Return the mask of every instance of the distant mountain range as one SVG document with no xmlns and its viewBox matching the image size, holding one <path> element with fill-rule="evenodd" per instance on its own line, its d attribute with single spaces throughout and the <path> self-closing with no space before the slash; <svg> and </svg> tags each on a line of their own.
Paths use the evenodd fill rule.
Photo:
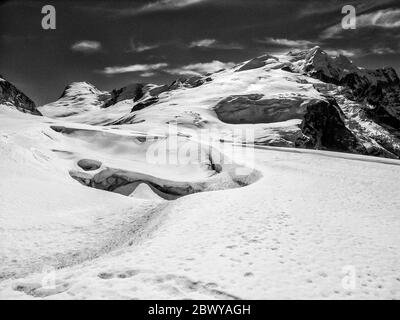
<svg viewBox="0 0 400 320">
<path fill-rule="evenodd" d="M 139 131 L 151 128 L 166 130 L 169 124 L 176 123 L 181 131 L 188 134 L 194 130 L 202 131 L 211 129 L 221 141 L 238 141 L 260 145 L 319 149 L 354 153 L 400 159 L 400 79 L 393 68 L 370 70 L 358 67 L 343 55 L 332 57 L 317 46 L 309 50 L 288 52 L 288 54 L 275 56 L 267 54 L 239 64 L 232 68 L 201 76 L 179 79 L 168 85 L 134 84 L 107 92 L 99 90 L 85 81 L 68 85 L 57 101 L 38 107 L 24 94 L 5 79 L 0 78 L 0 105 L 15 108 L 23 112 L 87 124 L 111 126 L 130 125 Z M 237 129 L 254 129 L 254 135 L 250 138 L 232 132 Z"/>
</svg>

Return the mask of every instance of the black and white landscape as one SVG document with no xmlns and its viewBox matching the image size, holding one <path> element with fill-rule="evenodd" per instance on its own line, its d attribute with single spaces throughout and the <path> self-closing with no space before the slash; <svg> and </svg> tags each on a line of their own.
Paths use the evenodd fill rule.
<svg viewBox="0 0 400 320">
<path fill-rule="evenodd" d="M 123 3 L 114 7 L 105 1 L 55 2 L 58 29 L 43 31 L 40 25 L 42 3 L 29 1 L 9 2 L 0 7 L 2 18 L 12 12 L 14 21 L 31 11 L 37 26 L 2 26 L 0 61 L 0 106 L 0 299 L 400 299 L 400 105 L 399 52 L 400 10 L 397 1 L 351 1 L 357 11 L 358 27 L 354 30 L 339 30 L 344 2 L 327 0 L 323 7 L 316 1 L 290 1 L 156 0 Z M 143 39 L 139 28 L 119 33 L 119 28 L 129 29 L 129 18 L 144 24 L 170 21 L 162 43 Z M 70 24 L 81 27 L 87 23 L 89 30 L 65 34 L 64 14 L 78 11 L 89 19 L 68 20 Z M 43 48 L 21 38 L 24 32 L 30 37 L 43 37 L 60 44 L 41 58 Z M 238 25 L 209 21 L 196 30 L 189 21 L 215 17 L 216 9 L 227 22 L 238 18 Z M 115 54 L 102 38 L 122 42 L 130 48 L 122 54 Z M 261 11 L 275 16 L 275 29 L 262 27 Z M 279 14 L 284 15 L 279 3 L 292 13 L 286 16 L 286 30 L 278 31 Z M 44 66 L 47 54 L 65 57 Z M 297 30 L 302 19 L 308 19 L 303 34 Z M 57 51 L 70 50 L 70 60 Z M 91 73 L 79 64 L 93 64 Z M 56 90 L 59 82 L 65 78 L 64 89 Z M 47 87 L 36 91 L 42 78 Z M 107 34 L 101 33 L 108 22 L 111 26 Z M 226 33 L 238 31 L 238 38 Z"/>
</svg>

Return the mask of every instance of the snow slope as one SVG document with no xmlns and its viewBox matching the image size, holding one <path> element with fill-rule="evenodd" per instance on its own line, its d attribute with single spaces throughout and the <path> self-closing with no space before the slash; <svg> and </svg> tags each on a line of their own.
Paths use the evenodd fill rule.
<svg viewBox="0 0 400 320">
<path fill-rule="evenodd" d="M 191 298 L 222 299 L 315 298 L 399 298 L 400 290 L 399 268 L 400 250 L 399 219 L 400 197 L 396 187 L 400 176 L 399 163 L 394 160 L 381 160 L 373 157 L 284 149 L 255 149 L 255 168 L 263 176 L 246 187 L 192 194 L 170 202 L 151 195 L 150 190 L 138 191 L 138 196 L 128 197 L 83 186 L 69 176 L 68 169 L 80 170 L 75 161 L 81 158 L 95 158 L 108 165 L 105 149 L 96 146 L 95 140 L 107 140 L 99 134 L 91 140 L 91 149 L 78 139 L 71 143 L 62 133 L 52 130 L 50 126 L 73 125 L 44 118 L 39 122 L 37 117 L 1 110 L 1 117 L 1 228 L 1 268 L 0 297 L 21 299 L 148 298 L 152 299 Z M 184 176 L 194 180 L 208 176 L 208 170 L 189 173 L 183 168 L 176 168 L 175 177 Z M 355 271 L 355 288 L 342 286 L 347 268 Z M 126 169 L 132 169 L 134 164 L 122 159 L 113 162 Z M 156 166 L 148 166 L 147 173 L 155 174 Z M 121 130 L 123 136 L 131 133 Z M 114 159 L 118 154 L 113 150 Z"/>
</svg>

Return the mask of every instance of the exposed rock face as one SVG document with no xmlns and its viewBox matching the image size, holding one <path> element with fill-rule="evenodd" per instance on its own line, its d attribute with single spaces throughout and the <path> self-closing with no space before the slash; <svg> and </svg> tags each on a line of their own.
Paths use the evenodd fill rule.
<svg viewBox="0 0 400 320">
<path fill-rule="evenodd" d="M 134 112 L 145 108 L 149 106 L 158 102 L 159 100 L 159 98 L 157 97 L 150 97 L 148 98 L 143 100 L 134 105 L 131 111 L 132 112 Z"/>
<path fill-rule="evenodd" d="M 390 126 L 394 128 L 400 128 L 400 80 L 393 68 L 385 68 L 374 70 L 362 69 L 357 67 L 347 58 L 342 55 L 335 57 L 331 57 L 318 47 L 308 50 L 293 54 L 294 70 L 305 73 L 326 83 L 330 83 L 344 87 L 343 92 L 349 99 L 370 104 L 373 108 L 368 108 L 368 113 L 373 120 L 381 124 Z"/>
<path fill-rule="evenodd" d="M 247 123 L 267 123 L 284 121 L 301 117 L 305 110 L 304 106 L 306 102 L 302 97 L 294 97 L 290 99 L 274 98 L 263 98 L 263 94 L 251 94 L 249 95 L 245 95 L 229 96 L 218 103 L 214 108 L 214 110 L 221 121 L 234 124 Z"/>
<path fill-rule="evenodd" d="M 181 88 L 194 88 L 200 86 L 205 83 L 213 80 L 210 77 L 194 76 L 189 78 L 180 78 L 174 81 L 168 85 L 161 85 L 161 86 L 149 84 L 136 83 L 119 89 L 115 89 L 111 91 L 111 97 L 104 102 L 101 108 L 106 108 L 117 103 L 121 101 L 128 100 L 132 100 L 133 102 L 137 102 L 143 98 L 146 99 L 136 104 L 132 109 L 132 111 L 140 110 L 158 101 L 158 96 L 163 92 L 175 90 Z M 150 97 L 146 96 L 147 92 Z"/>
<path fill-rule="evenodd" d="M 360 153 L 366 153 L 363 147 L 358 142 L 355 136 L 345 125 L 342 119 L 343 113 L 340 109 L 335 100 L 330 99 L 327 101 L 318 101 L 307 104 L 305 113 L 303 117 L 304 119 L 301 126 L 302 133 L 308 138 L 308 141 L 300 140 L 296 141 L 297 146 L 304 146 L 309 148 L 322 149 L 326 149 L 336 151 L 340 151 Z"/>
<path fill-rule="evenodd" d="M 183 87 L 188 88 L 193 88 L 198 87 L 207 82 L 211 82 L 213 78 L 206 76 L 192 76 L 194 77 L 186 78 L 180 78 L 172 82 L 168 87 L 169 91 L 181 88 Z"/>
<path fill-rule="evenodd" d="M 237 70 L 237 72 L 249 70 L 258 68 L 262 67 L 266 65 L 266 60 L 271 59 L 277 60 L 276 58 L 270 55 L 267 54 L 260 57 L 257 57 L 244 64 L 242 67 Z"/>
<path fill-rule="evenodd" d="M 263 95 L 253 94 L 254 95 L 235 96 L 231 96 L 219 102 L 214 109 L 221 121 L 234 124 L 259 123 L 266 123 L 279 122 L 294 119 L 302 118 L 301 130 L 304 136 L 297 139 L 295 143 L 298 147 L 335 150 L 362 153 L 366 153 L 363 149 L 352 132 L 346 128 L 343 119 L 344 115 L 334 99 L 322 100 L 305 100 L 299 96 L 292 99 L 263 99 Z"/>
<path fill-rule="evenodd" d="M 7 81 L 0 75 L 0 104 L 6 104 L 16 108 L 20 111 L 25 113 L 29 113 L 35 115 L 42 115 L 37 109 L 35 103 L 28 97 L 14 86 L 14 85 Z"/>
<path fill-rule="evenodd" d="M 130 85 L 119 89 L 115 89 L 111 91 L 111 96 L 108 100 L 107 99 L 101 107 L 106 108 L 119 102 L 124 100 L 131 99 L 135 102 L 142 98 L 144 96 L 145 92 L 144 87 L 146 86 L 143 84 L 138 83 L 136 84 Z"/>
</svg>

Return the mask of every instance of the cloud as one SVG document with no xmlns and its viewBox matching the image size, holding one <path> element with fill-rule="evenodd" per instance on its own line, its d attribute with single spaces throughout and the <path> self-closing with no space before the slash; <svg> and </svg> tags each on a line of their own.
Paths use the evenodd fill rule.
<svg viewBox="0 0 400 320">
<path fill-rule="evenodd" d="M 205 1 L 206 0 L 157 0 L 159 1 L 152 2 L 141 7 L 138 10 L 142 12 L 150 11 L 169 10 L 177 9 L 185 7 Z"/>
<path fill-rule="evenodd" d="M 332 56 L 345 55 L 343 56 L 350 57 L 359 56 L 363 54 L 363 53 L 361 50 L 357 49 L 326 49 L 324 50 L 328 55 Z"/>
<path fill-rule="evenodd" d="M 341 10 L 345 3 L 339 3 L 335 0 L 331 1 L 327 0 L 323 1 L 318 0 L 314 1 L 309 1 L 299 12 L 298 17 L 306 17 L 312 15 L 318 15 L 332 13 L 341 13 Z M 373 9 L 394 3 L 399 0 L 382 0 L 378 1 L 374 0 L 353 0 L 350 4 L 356 8 L 357 14 L 360 14 Z"/>
<path fill-rule="evenodd" d="M 384 47 L 382 48 L 374 48 L 371 50 L 373 54 L 381 55 L 385 55 L 396 54 L 397 52 L 397 51 L 391 48 L 388 48 Z"/>
<path fill-rule="evenodd" d="M 149 71 L 151 72 L 145 72 L 140 74 L 141 77 L 151 77 L 155 75 L 157 73 L 153 72 Z"/>
<path fill-rule="evenodd" d="M 117 8 L 111 7 L 107 5 L 94 6 L 78 5 L 74 8 L 94 13 L 98 13 L 109 14 L 117 16 L 133 16 L 148 13 L 160 11 L 165 11 L 178 10 L 192 5 L 201 3 L 210 0 L 156 0 L 149 3 L 143 5 L 135 6 L 130 5 L 129 7 Z"/>
<path fill-rule="evenodd" d="M 305 40 L 293 40 L 281 38 L 273 38 L 269 37 L 262 40 L 257 40 L 257 42 L 273 45 L 277 46 L 295 48 L 300 48 L 304 49 L 315 46 L 316 44 L 317 43 L 311 41 Z"/>
<path fill-rule="evenodd" d="M 158 44 L 146 45 L 148 44 L 139 43 L 141 42 L 135 43 L 134 41 L 130 40 L 130 50 L 129 48 L 128 52 L 135 52 L 139 53 L 158 48 L 159 46 Z"/>
<path fill-rule="evenodd" d="M 223 43 L 214 39 L 202 39 L 200 40 L 194 41 L 189 44 L 189 48 L 201 48 L 212 49 L 231 50 L 238 50 L 243 49 L 243 46 L 237 43 Z"/>
<path fill-rule="evenodd" d="M 370 55 L 372 54 L 377 55 L 388 55 L 397 54 L 398 52 L 397 50 L 392 48 L 386 47 L 381 47 L 373 46 L 375 47 L 364 49 L 357 49 L 359 48 L 351 49 L 326 49 L 324 50 L 327 54 L 336 56 L 339 55 L 343 55 L 349 57 L 360 57 Z"/>
<path fill-rule="evenodd" d="M 199 76 L 207 73 L 211 73 L 224 69 L 233 67 L 236 64 L 232 62 L 223 62 L 216 60 L 214 60 L 214 61 L 206 63 L 199 63 L 191 64 L 175 68 L 165 70 L 165 72 L 172 74 L 179 75 L 184 75 Z"/>
<path fill-rule="evenodd" d="M 79 41 L 75 43 L 71 46 L 71 50 L 86 53 L 91 53 L 99 51 L 102 47 L 100 42 L 96 41 L 88 40 L 82 40 L 84 41 Z"/>
<path fill-rule="evenodd" d="M 384 29 L 399 28 L 400 26 L 400 9 L 384 9 L 386 10 L 381 10 L 370 13 L 357 16 L 356 21 L 356 29 L 359 29 L 367 27 L 386 28 Z M 340 38 L 340 34 L 344 31 L 349 31 L 342 28 L 341 24 L 336 24 L 326 29 L 321 33 L 320 38 L 324 39 L 335 38 Z"/>
<path fill-rule="evenodd" d="M 136 72 L 142 72 L 145 74 L 155 70 L 158 70 L 169 66 L 168 65 L 167 63 L 159 63 L 155 64 L 138 64 L 126 66 L 118 66 L 106 67 L 102 70 L 98 72 L 108 75 L 127 73 Z"/>
<path fill-rule="evenodd" d="M 194 47 L 209 47 L 215 44 L 218 41 L 215 39 L 204 39 L 200 40 L 194 41 L 190 43 L 189 47 L 193 48 Z"/>
<path fill-rule="evenodd" d="M 107 75 L 112 75 L 117 74 L 138 72 L 143 77 L 152 77 L 157 73 L 154 71 L 162 71 L 172 75 L 180 75 L 199 76 L 208 73 L 212 73 L 224 69 L 233 67 L 236 64 L 232 62 L 222 62 L 217 60 L 213 60 L 215 61 L 204 63 L 198 63 L 190 64 L 174 68 L 167 68 L 170 66 L 166 63 L 146 64 L 137 64 L 126 66 L 116 66 L 106 67 L 102 70 L 96 72 L 98 72 Z"/>
</svg>

